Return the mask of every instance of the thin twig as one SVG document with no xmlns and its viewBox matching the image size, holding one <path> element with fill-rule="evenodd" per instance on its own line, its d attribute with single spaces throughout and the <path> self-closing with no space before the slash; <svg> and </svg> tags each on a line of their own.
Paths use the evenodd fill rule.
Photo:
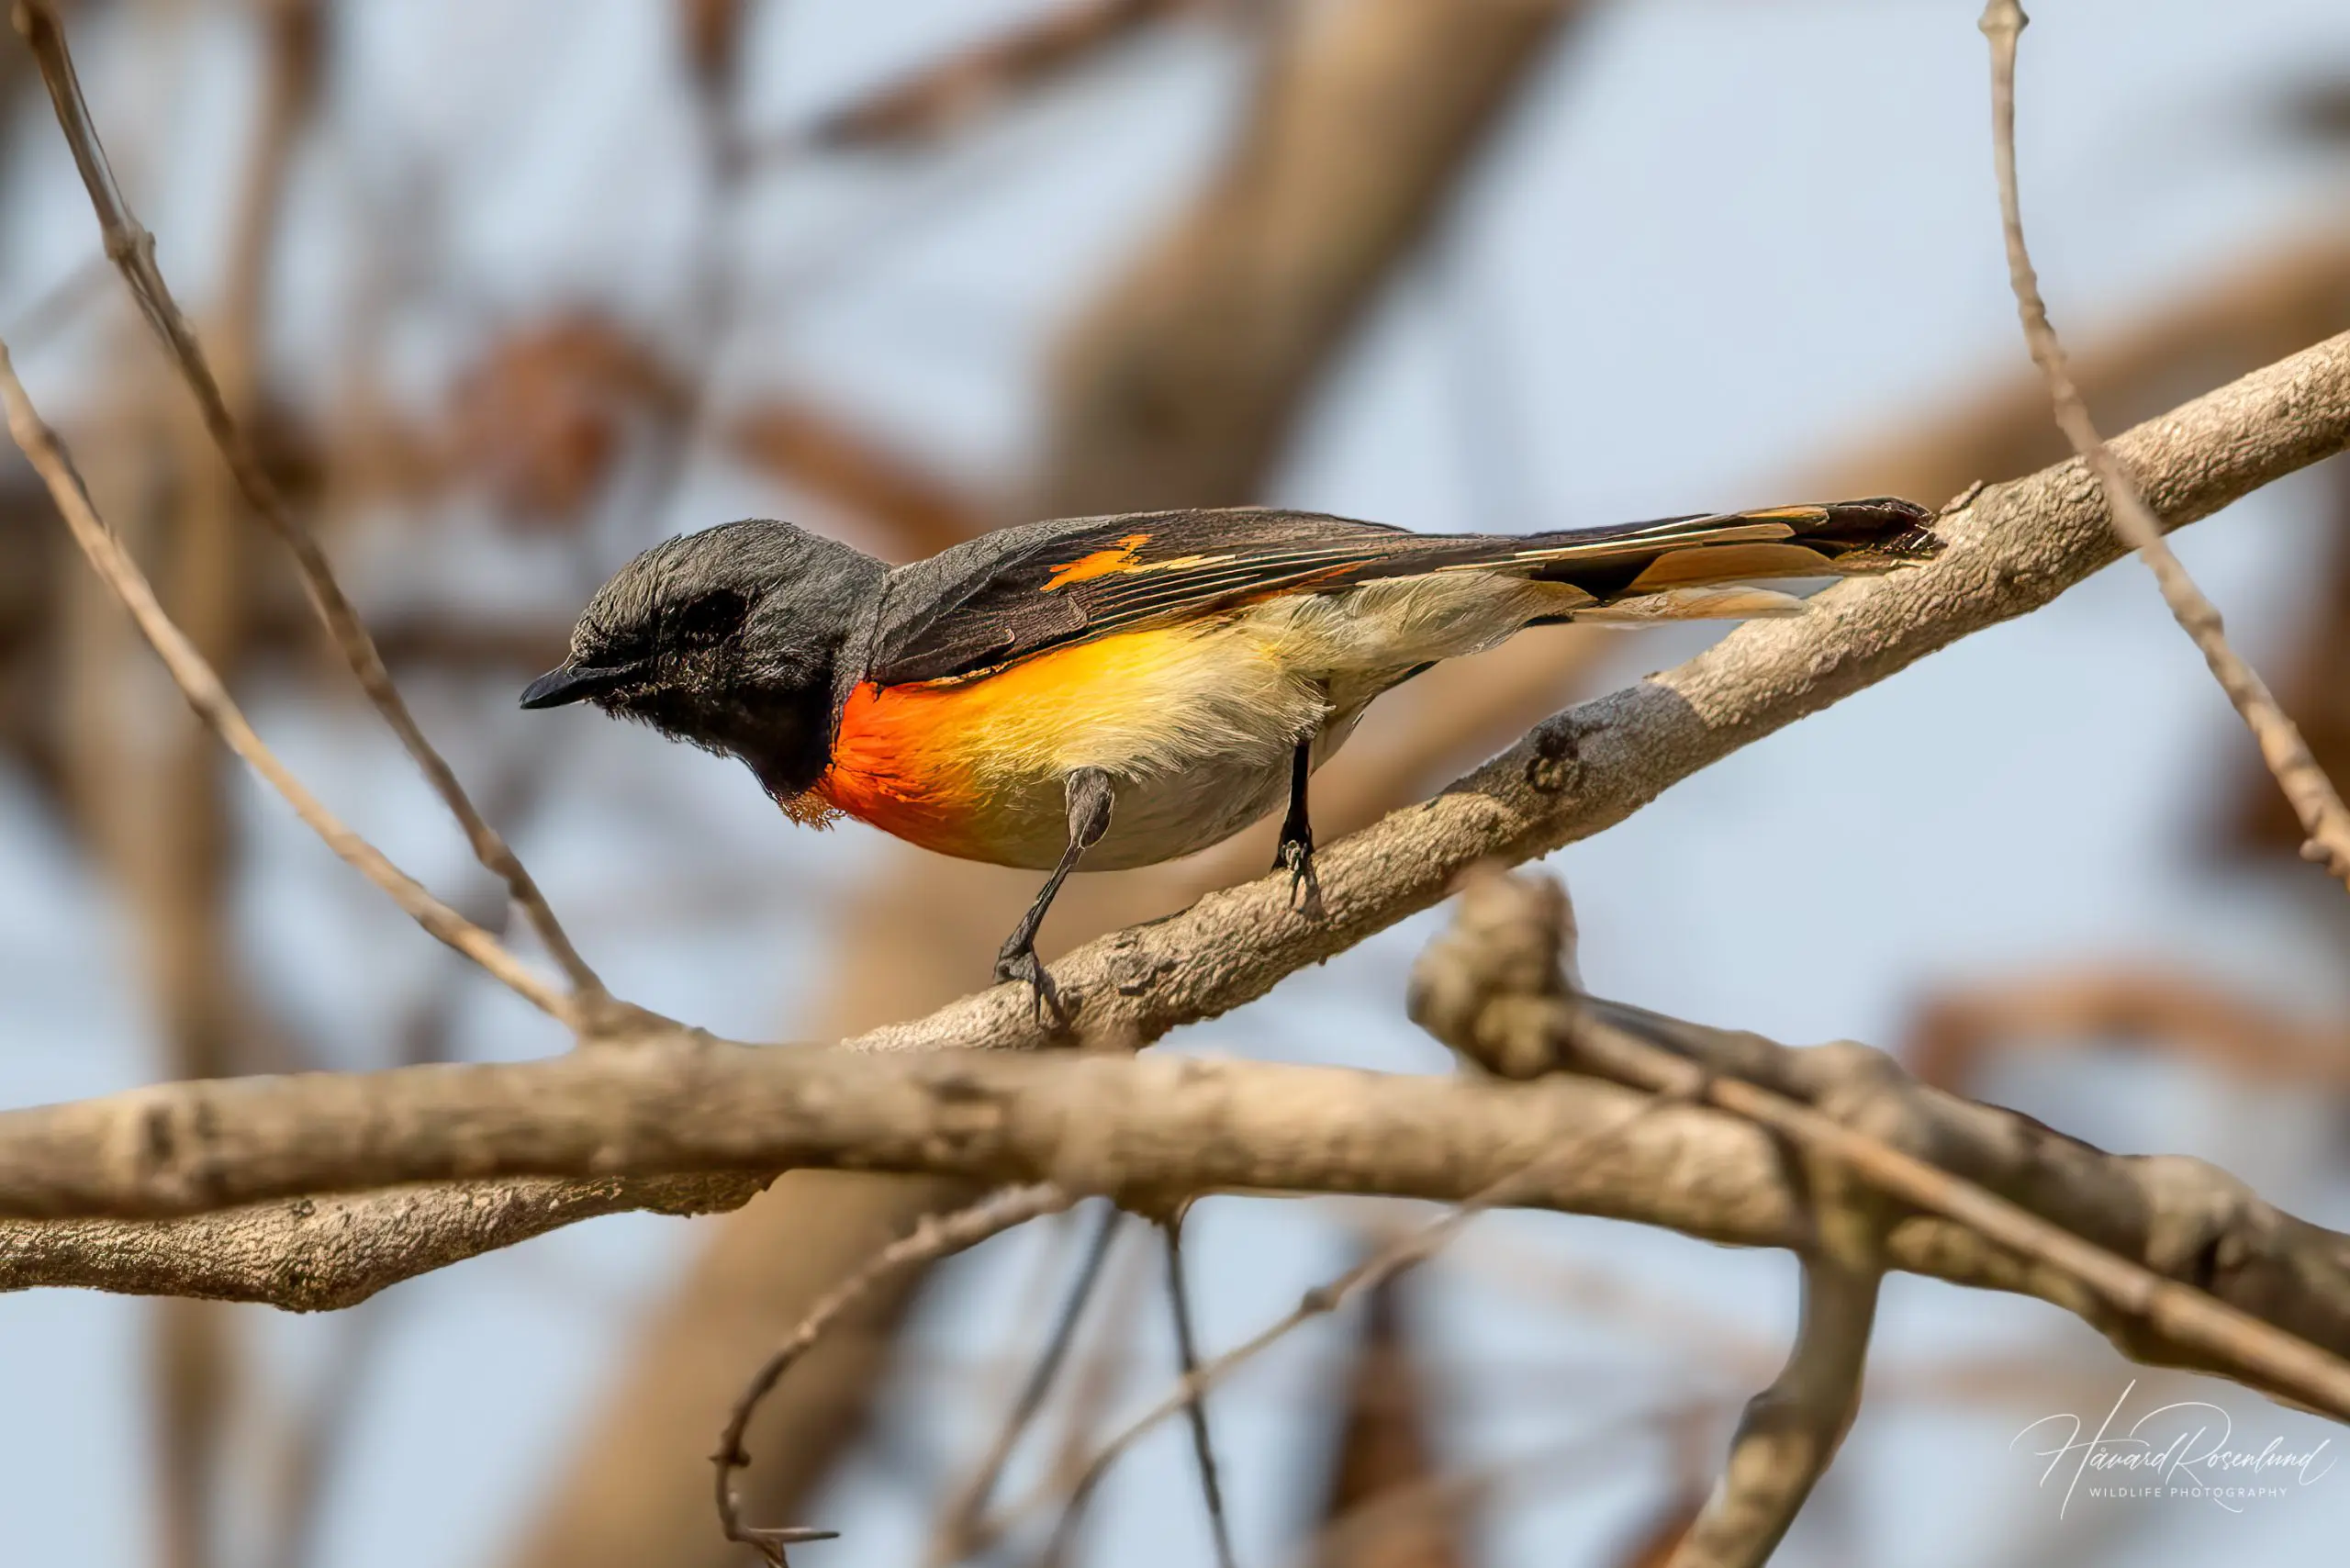
<svg viewBox="0 0 2350 1568">
<path fill-rule="evenodd" d="M 1074 1487 L 1112 1406 L 1128 1382 L 1136 1361 L 1136 1329 L 1141 1319 L 1140 1305 L 1148 1286 L 1142 1249 L 1128 1249 L 1122 1270 L 1111 1277 L 1090 1354 L 1075 1367 L 1054 1453 L 1046 1472 L 1060 1491 Z M 1057 1545 L 1038 1553 L 1034 1568 L 1065 1568 L 1079 1540 L 1056 1536 Z M 975 1536 L 973 1553 L 991 1549 L 1011 1521 L 1007 1518 L 984 1521 Z"/>
<path fill-rule="evenodd" d="M 13 20 L 35 54 L 58 119 L 97 215 L 107 254 L 122 273 L 142 313 L 171 353 L 198 404 L 206 425 L 246 498 L 294 554 L 306 589 L 365 693 L 455 817 L 480 863 L 501 879 L 586 1005 L 579 1015 L 593 1023 L 608 995 L 596 974 L 570 942 L 540 890 L 511 849 L 478 812 L 446 761 L 424 735 L 386 671 L 378 649 L 336 578 L 319 542 L 294 514 L 233 417 L 199 341 L 155 264 L 153 239 L 130 211 L 109 166 L 77 77 L 62 25 L 50 0 L 17 0 Z"/>
<path fill-rule="evenodd" d="M 1306 1291 L 1295 1308 L 1247 1340 L 1181 1379 L 1175 1390 L 1102 1445 L 1074 1484 L 1056 1529 L 1047 1556 L 1061 1556 L 1094 1491 L 1116 1460 L 1158 1422 L 1198 1401 L 1209 1388 L 1310 1320 L 1334 1313 L 1350 1298 L 1433 1255 L 1482 1212 L 1510 1204 L 1561 1165 L 1589 1158 L 1620 1137 L 1675 1096 L 1656 1096 L 1588 1135 L 1549 1149 L 1468 1198 L 1437 1220 L 1402 1237 L 1332 1280 Z M 1032 1497 L 1016 1511 L 1024 1514 L 1036 1499 Z"/>
<path fill-rule="evenodd" d="M 5 401 L 10 434 L 44 482 L 79 546 L 125 606 L 197 714 L 277 791 L 334 853 L 381 889 L 427 932 L 469 958 L 533 1005 L 570 1025 L 576 1012 L 572 1000 L 550 986 L 483 929 L 438 899 L 328 810 L 260 739 L 213 669 L 166 615 L 147 579 L 97 515 L 85 488 L 54 432 L 40 418 L 15 371 L 5 343 L 0 343 L 0 401 Z"/>
<path fill-rule="evenodd" d="M 733 1476 L 751 1462 L 743 1441 L 753 1415 L 788 1370 L 818 1341 L 838 1317 L 890 1274 L 957 1252 L 1029 1220 L 1068 1208 L 1076 1195 L 1050 1183 L 1003 1189 L 952 1215 L 924 1216 L 912 1234 L 878 1250 L 857 1271 L 824 1295 L 752 1377 L 735 1402 L 713 1455 L 715 1505 L 726 1540 L 754 1546 L 776 1568 L 783 1568 L 787 1545 L 834 1537 L 836 1532 L 789 1527 L 778 1529 L 744 1526 L 740 1519 Z"/>
<path fill-rule="evenodd" d="M 1988 0 L 1978 25 L 1990 43 L 1995 154 L 2004 238 L 2011 285 L 2030 351 L 2048 386 L 2056 421 L 2104 491 L 2112 527 L 2151 568 L 2173 617 L 2201 650 L 2208 666 L 2255 737 L 2264 759 L 2307 834 L 2301 854 L 2350 885 L 2350 811 L 2262 678 L 2227 643 L 2221 616 L 2168 546 L 2160 522 L 2132 479 L 2101 438 L 2070 375 L 2067 357 L 2049 318 L 2022 231 L 2014 138 L 2017 41 L 2029 20 L 2016 0 Z"/>
<path fill-rule="evenodd" d="M 925 1568 L 945 1568 L 963 1559 L 975 1544 L 975 1531 L 1011 1455 L 1040 1409 L 1068 1356 L 1125 1218 L 1124 1211 L 1105 1202 L 1060 1312 L 991 1444 L 968 1478 L 952 1495 L 925 1556 Z"/>
<path fill-rule="evenodd" d="M 1237 1568 L 1207 1413 L 1204 1388 L 1200 1394 L 1186 1401 L 1187 1422 L 1219 1568 Z M 1167 1269 L 1167 1285 L 1181 1377 L 1188 1383 L 1198 1376 L 1201 1364 L 1181 1249 L 1181 1226 L 1191 1205 L 1187 1202 L 1160 1222 Z"/>
</svg>

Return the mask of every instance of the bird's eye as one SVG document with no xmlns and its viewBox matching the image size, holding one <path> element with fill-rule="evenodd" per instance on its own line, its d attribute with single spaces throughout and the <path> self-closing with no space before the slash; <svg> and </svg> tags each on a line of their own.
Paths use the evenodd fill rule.
<svg viewBox="0 0 2350 1568">
<path fill-rule="evenodd" d="M 733 590 L 715 590 L 688 602 L 677 612 L 675 623 L 677 635 L 689 642 L 720 642 L 740 629 L 747 616 L 748 603 L 744 596 Z"/>
</svg>

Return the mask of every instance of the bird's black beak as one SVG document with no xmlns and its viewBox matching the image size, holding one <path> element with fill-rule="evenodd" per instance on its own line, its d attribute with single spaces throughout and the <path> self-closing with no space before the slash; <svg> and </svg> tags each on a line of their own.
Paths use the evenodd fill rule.
<svg viewBox="0 0 2350 1568">
<path fill-rule="evenodd" d="M 519 706 L 528 711 L 561 706 L 589 699 L 614 689 L 638 677 L 641 666 L 630 666 L 612 667 L 576 667 L 565 665 L 550 671 L 531 682 L 521 694 Z"/>
</svg>

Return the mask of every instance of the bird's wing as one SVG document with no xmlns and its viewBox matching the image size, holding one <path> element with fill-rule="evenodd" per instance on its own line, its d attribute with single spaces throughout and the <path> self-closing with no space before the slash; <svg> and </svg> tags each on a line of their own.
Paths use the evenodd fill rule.
<svg viewBox="0 0 2350 1568">
<path fill-rule="evenodd" d="M 1137 514 L 1037 525 L 989 536 L 893 577 L 890 602 L 867 666 L 867 678 L 885 686 L 972 678 L 1058 647 L 1153 625 L 1203 617 L 1276 595 L 1329 591 L 1376 579 L 1453 570 L 1504 571 L 1578 587 L 1593 604 L 1691 584 L 1860 570 L 1926 551 L 1923 510 L 1904 502 L 1881 501 L 1685 518 L 1539 535 L 1429 535 L 1337 517 L 1266 509 L 1201 510 Z"/>
</svg>

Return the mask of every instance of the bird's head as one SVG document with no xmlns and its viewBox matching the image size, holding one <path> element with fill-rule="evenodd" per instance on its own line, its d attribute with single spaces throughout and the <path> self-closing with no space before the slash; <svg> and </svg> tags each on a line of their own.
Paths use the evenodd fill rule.
<svg viewBox="0 0 2350 1568">
<path fill-rule="evenodd" d="M 780 521 L 750 519 L 668 540 L 632 559 L 598 591 L 575 625 L 565 662 L 530 684 L 520 706 L 537 710 L 587 700 L 610 714 L 638 720 L 676 739 L 744 759 L 779 799 L 805 790 L 824 767 L 844 644 L 887 575 L 882 564 L 848 546 Z"/>
</svg>

